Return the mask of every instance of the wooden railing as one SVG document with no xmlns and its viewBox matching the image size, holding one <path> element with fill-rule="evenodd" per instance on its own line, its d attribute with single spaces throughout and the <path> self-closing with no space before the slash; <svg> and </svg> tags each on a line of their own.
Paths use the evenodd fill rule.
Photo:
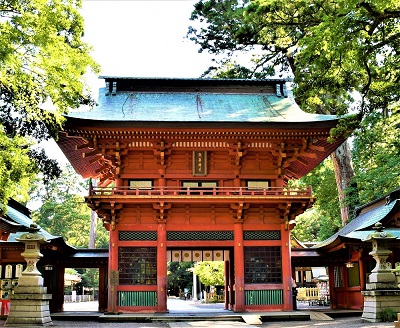
<svg viewBox="0 0 400 328">
<path fill-rule="evenodd" d="M 244 187 L 240 187 L 236 188 L 232 187 L 212 187 L 214 188 L 200 187 L 193 188 L 185 187 L 162 187 L 140 188 L 135 188 L 124 186 L 118 187 L 93 187 L 89 188 L 89 196 L 160 196 L 197 196 L 232 196 L 236 197 L 241 196 L 270 197 L 285 197 L 296 196 L 311 197 L 312 193 L 311 186 L 306 189 L 273 187 L 262 189 L 255 189 Z"/>
</svg>

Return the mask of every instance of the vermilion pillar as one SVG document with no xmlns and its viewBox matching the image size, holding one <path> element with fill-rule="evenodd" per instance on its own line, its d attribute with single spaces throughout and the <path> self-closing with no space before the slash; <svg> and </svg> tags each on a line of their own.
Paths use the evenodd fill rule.
<svg viewBox="0 0 400 328">
<path fill-rule="evenodd" d="M 281 230 L 282 242 L 281 252 L 282 260 L 282 273 L 283 281 L 282 279 L 283 287 L 284 310 L 288 311 L 293 309 L 292 306 L 292 289 L 291 291 L 292 283 L 292 277 L 291 260 L 290 251 L 289 230 L 285 230 L 284 223 Z"/>
<path fill-rule="evenodd" d="M 108 311 L 112 313 L 116 313 L 117 311 L 116 307 L 118 302 L 117 297 L 118 274 L 118 231 L 114 230 L 113 231 L 110 226 L 109 237 L 110 237 L 109 248 L 109 264 L 108 287 L 109 285 L 108 292 Z"/>
<path fill-rule="evenodd" d="M 225 309 L 229 309 L 229 304 L 230 294 L 229 296 L 230 290 L 229 286 L 230 284 L 230 268 L 229 261 L 224 261 L 224 277 L 225 283 L 224 287 L 225 295 L 225 302 L 224 307 Z"/>
<path fill-rule="evenodd" d="M 157 312 L 167 312 L 167 263 L 166 240 L 167 242 L 166 233 L 166 227 L 165 223 L 160 222 L 162 223 L 158 223 L 158 228 L 157 251 Z"/>
<path fill-rule="evenodd" d="M 234 252 L 235 274 L 235 282 L 234 286 L 235 292 L 235 297 L 234 312 L 240 312 L 244 311 L 245 307 L 244 274 L 244 260 L 243 237 L 243 226 L 242 222 L 235 222 L 234 227 Z"/>
</svg>

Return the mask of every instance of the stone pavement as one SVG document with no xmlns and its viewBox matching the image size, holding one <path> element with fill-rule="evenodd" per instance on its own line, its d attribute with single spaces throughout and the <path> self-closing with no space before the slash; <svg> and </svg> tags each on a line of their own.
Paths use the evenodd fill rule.
<svg viewBox="0 0 400 328">
<path fill-rule="evenodd" d="M 87 327 L 94 328 L 98 327 L 105 328 L 187 328 L 196 328 L 205 327 L 212 328 L 247 327 L 251 328 L 258 327 L 279 328 L 283 327 L 300 328 L 363 328 L 394 327 L 394 323 L 375 323 L 365 322 L 361 320 L 360 316 L 352 317 L 338 317 L 334 319 L 327 320 L 323 316 L 319 317 L 318 313 L 323 313 L 324 308 L 320 307 L 308 307 L 305 303 L 299 306 L 299 311 L 310 311 L 316 315 L 311 315 L 311 320 L 305 321 L 276 321 L 264 322 L 260 325 L 251 325 L 242 322 L 226 320 L 222 321 L 194 321 L 168 322 L 97 322 L 98 313 L 94 312 L 98 304 L 94 302 L 84 302 L 80 303 L 75 303 L 65 304 L 65 310 L 70 311 L 68 317 L 63 320 L 53 317 L 53 327 Z M 233 313 L 224 309 L 222 304 L 204 304 L 200 302 L 191 300 L 187 301 L 172 298 L 168 300 L 168 307 L 170 310 L 170 315 L 185 314 L 189 316 L 193 316 L 203 314 L 225 314 L 226 312 Z M 84 313 L 94 314 L 93 319 L 85 315 Z M 4 326 L 5 321 L 0 319 L 0 327 Z"/>
</svg>

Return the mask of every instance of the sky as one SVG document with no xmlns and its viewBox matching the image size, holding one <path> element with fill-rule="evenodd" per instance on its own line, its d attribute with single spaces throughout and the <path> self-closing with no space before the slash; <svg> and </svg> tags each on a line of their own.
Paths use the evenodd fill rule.
<svg viewBox="0 0 400 328">
<path fill-rule="evenodd" d="M 83 0 L 82 13 L 85 25 L 84 41 L 91 45 L 93 49 L 92 56 L 101 66 L 100 76 L 191 78 L 198 78 L 212 63 L 212 57 L 207 53 L 198 53 L 199 46 L 185 37 L 188 29 L 193 22 L 189 19 L 196 0 L 89 0 Z M 63 167 L 68 161 L 53 140 L 44 144 L 46 152 L 50 158 L 57 159 Z M 90 75 L 87 80 L 92 89 L 92 93 L 96 97 L 99 88 L 104 86 L 104 81 L 99 79 L 98 76 Z"/>
<path fill-rule="evenodd" d="M 194 4 L 198 1 L 190 0 L 177 0 L 173 1 L 165 0 L 126 0 L 122 1 L 110 0 L 84 0 L 82 13 L 85 23 L 85 33 L 84 40 L 93 46 L 93 57 L 102 67 L 101 75 L 139 77 L 173 77 L 198 78 L 211 64 L 211 56 L 207 53 L 198 53 L 198 45 L 186 38 L 188 26 L 195 23 L 189 20 Z"/>
</svg>

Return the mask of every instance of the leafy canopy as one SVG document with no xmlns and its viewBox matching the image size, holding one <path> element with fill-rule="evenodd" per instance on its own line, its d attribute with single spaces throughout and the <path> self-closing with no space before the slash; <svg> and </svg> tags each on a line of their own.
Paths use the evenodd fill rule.
<svg viewBox="0 0 400 328">
<path fill-rule="evenodd" d="M 197 262 L 194 267 L 194 272 L 199 278 L 201 282 L 206 286 L 224 286 L 224 261 L 204 261 L 202 262 Z"/>
<path fill-rule="evenodd" d="M 35 166 L 30 159 L 29 154 L 29 150 L 30 144 L 26 138 L 20 136 L 13 138 L 9 138 L 0 125 L 0 204 L 7 204 L 8 198 L 13 198 L 21 202 L 26 202 L 29 198 L 28 192 L 30 184 L 34 179 L 37 171 Z"/>
<path fill-rule="evenodd" d="M 69 109 L 78 107 L 82 104 L 93 104 L 88 87 L 85 83 L 84 74 L 89 71 L 98 72 L 98 67 L 90 55 L 90 47 L 82 41 L 83 29 L 83 20 L 79 12 L 81 5 L 81 0 L 2 0 L 0 4 L 0 132 L 2 136 L 0 140 L 2 149 L 7 150 L 11 143 L 19 143 L 11 139 L 26 138 L 24 147 L 40 141 L 58 137 L 57 133 L 63 122 L 63 114 L 67 113 Z M 45 181 L 59 174 L 59 169 L 55 168 L 55 162 L 47 159 L 43 151 L 31 151 L 26 153 L 33 161 L 29 173 L 36 173 L 38 169 L 45 173 Z M 17 170 L 20 164 L 18 161 L 10 161 L 8 170 L 13 171 Z M 5 200 L 11 195 L 0 188 L 0 200 Z"/>
<path fill-rule="evenodd" d="M 300 215 L 296 219 L 296 225 L 292 232 L 295 237 L 301 241 L 321 241 L 331 236 L 341 228 L 340 211 L 339 201 L 337 193 L 335 177 L 332 160 L 326 159 L 311 172 L 296 182 L 291 181 L 291 183 L 304 187 L 311 185 L 314 194 L 316 198 L 313 208 Z"/>
<path fill-rule="evenodd" d="M 38 197 L 43 202 L 41 207 L 36 211 L 32 213 L 33 220 L 39 225 L 50 233 L 57 236 L 62 236 L 67 243 L 76 247 L 88 247 L 90 235 L 90 217 L 91 211 L 85 202 L 81 192 L 87 189 L 87 185 L 73 170 L 72 166 L 67 166 L 59 178 L 44 186 L 44 190 L 38 190 Z M 108 247 L 108 233 L 101 225 L 97 225 L 95 244 L 96 248 L 104 248 Z"/>
<path fill-rule="evenodd" d="M 294 76 L 294 97 L 303 110 L 319 113 L 341 115 L 350 112 L 331 133 L 334 138 L 340 135 L 348 136 L 358 127 L 353 152 L 357 176 L 355 180 L 346 182 L 344 186 L 338 180 L 339 192 L 343 195 L 343 187 L 347 187 L 346 203 L 351 208 L 398 187 L 399 167 L 396 163 L 398 156 L 395 140 L 398 136 L 399 97 L 400 67 L 400 2 L 393 0 L 210 0 L 197 2 L 190 18 L 195 22 L 188 30 L 188 37 L 199 45 L 200 49 L 223 57 L 216 67 L 212 67 L 205 73 L 222 72 L 227 77 L 261 78 L 269 75 Z M 327 220 L 335 213 L 322 209 L 331 204 L 329 194 L 321 191 L 319 195 L 315 187 L 317 197 L 322 200 L 318 210 L 323 210 L 321 224 L 326 220 L 327 233 L 337 230 L 336 221 Z M 232 61 L 233 55 L 239 52 L 252 54 L 251 60 L 245 68 Z M 387 135 L 382 134 L 384 126 L 388 126 Z M 337 196 L 332 186 L 331 194 Z M 302 232 L 298 235 L 308 235 Z"/>
<path fill-rule="evenodd" d="M 178 296 L 180 296 L 179 293 L 185 290 L 185 288 L 191 289 L 193 285 L 193 274 L 191 270 L 193 266 L 193 262 L 169 262 L 168 265 L 167 279 L 168 283 L 168 288 L 171 294 Z"/>
<path fill-rule="evenodd" d="M 379 114 L 371 115 L 363 121 L 360 132 L 357 132 L 353 147 L 352 156 L 356 174 L 355 180 L 359 193 L 360 205 L 367 203 L 375 199 L 383 196 L 400 187 L 400 111 L 398 107 L 394 113 L 384 120 Z"/>
<path fill-rule="evenodd" d="M 206 50 L 215 54 L 226 54 L 225 59 L 231 57 L 234 52 L 253 51 L 254 55 L 250 69 L 254 76 L 263 72 L 294 75 L 296 101 L 306 110 L 324 113 L 343 114 L 351 110 L 363 116 L 374 111 L 384 111 L 399 100 L 400 44 L 400 2 L 393 0 L 376 0 L 372 1 L 346 0 L 211 0 L 197 2 L 190 18 L 200 26 L 189 26 L 188 36 L 200 46 L 200 51 Z M 354 117 L 350 123 L 337 132 L 349 132 L 354 126 Z"/>
</svg>

